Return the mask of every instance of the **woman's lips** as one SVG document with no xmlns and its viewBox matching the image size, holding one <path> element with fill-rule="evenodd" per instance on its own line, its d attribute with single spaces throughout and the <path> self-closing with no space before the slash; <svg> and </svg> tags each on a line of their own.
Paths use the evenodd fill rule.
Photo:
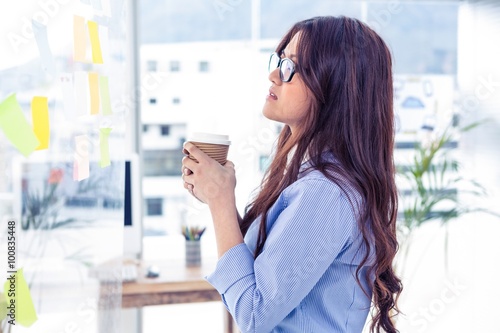
<svg viewBox="0 0 500 333">
<path fill-rule="evenodd" d="M 269 89 L 269 93 L 268 98 L 275 100 L 276 100 L 278 99 L 276 95 L 270 90 Z"/>
</svg>

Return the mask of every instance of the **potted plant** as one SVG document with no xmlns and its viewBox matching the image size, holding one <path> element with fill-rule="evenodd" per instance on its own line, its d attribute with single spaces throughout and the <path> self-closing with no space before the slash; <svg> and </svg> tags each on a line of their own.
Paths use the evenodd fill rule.
<svg viewBox="0 0 500 333">
<path fill-rule="evenodd" d="M 452 153 L 455 148 L 459 134 L 472 130 L 483 122 L 476 122 L 461 128 L 451 126 L 439 133 L 432 128 L 426 130 L 425 140 L 415 146 L 413 159 L 409 165 L 397 166 L 397 172 L 400 183 L 406 184 L 406 190 L 401 191 L 400 207 L 398 229 L 400 241 L 400 253 L 398 261 L 404 263 L 412 243 L 414 231 L 428 221 L 439 221 L 446 228 L 445 235 L 445 270 L 448 266 L 447 260 L 448 236 L 447 228 L 449 222 L 467 213 L 482 211 L 490 212 L 482 208 L 469 205 L 462 197 L 467 196 L 479 197 L 487 194 L 484 187 L 473 179 L 468 179 L 461 175 L 461 164 Z M 404 266 L 398 263 L 397 268 L 401 275 L 404 271 Z"/>
</svg>

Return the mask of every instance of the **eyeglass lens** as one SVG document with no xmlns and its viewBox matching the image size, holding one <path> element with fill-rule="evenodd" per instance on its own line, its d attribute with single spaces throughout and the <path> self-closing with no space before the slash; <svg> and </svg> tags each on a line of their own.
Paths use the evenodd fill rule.
<svg viewBox="0 0 500 333">
<path fill-rule="evenodd" d="M 280 79 L 284 82 L 289 82 L 293 73 L 294 69 L 294 66 L 292 62 L 288 59 L 282 59 L 275 53 L 273 53 L 270 58 L 268 71 L 271 72 L 277 68 L 279 65 L 280 69 Z"/>
</svg>

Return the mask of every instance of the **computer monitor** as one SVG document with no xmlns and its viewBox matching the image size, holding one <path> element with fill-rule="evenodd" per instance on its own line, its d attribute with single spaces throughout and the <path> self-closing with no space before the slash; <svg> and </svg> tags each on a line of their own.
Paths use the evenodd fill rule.
<svg viewBox="0 0 500 333">
<path fill-rule="evenodd" d="M 138 154 L 130 154 L 126 160 L 125 158 L 124 201 L 124 228 L 123 249 L 125 257 L 140 258 L 142 251 L 142 212 L 141 187 L 140 185 L 141 177 Z"/>
<path fill-rule="evenodd" d="M 75 227 L 96 228 L 96 233 L 110 226 L 107 230 L 118 230 L 117 221 L 123 220 L 123 249 L 116 249 L 116 254 L 122 250 L 125 258 L 140 258 L 142 251 L 142 225 L 140 171 L 139 159 L 137 154 L 128 154 L 123 159 L 113 160 L 110 166 L 103 168 L 99 166 L 97 161 L 90 161 L 90 174 L 88 178 L 81 181 L 73 181 L 73 160 L 51 157 L 50 159 L 20 158 L 13 161 L 14 216 L 18 218 L 20 228 L 24 230 L 69 227 Z M 109 244 L 122 244 L 119 242 L 113 243 Z"/>
</svg>

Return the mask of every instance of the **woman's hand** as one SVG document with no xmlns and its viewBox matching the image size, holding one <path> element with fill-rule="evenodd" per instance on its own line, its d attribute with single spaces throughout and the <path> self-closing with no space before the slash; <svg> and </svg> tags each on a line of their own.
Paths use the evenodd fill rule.
<svg viewBox="0 0 500 333">
<path fill-rule="evenodd" d="M 184 145 L 185 153 L 189 154 L 198 161 L 195 161 L 186 156 L 182 161 L 182 169 L 184 186 L 190 193 L 201 201 L 207 203 L 210 209 L 214 226 L 219 257 L 221 257 L 231 248 L 238 244 L 243 243 L 243 239 L 238 222 L 238 213 L 236 208 L 234 191 L 236 184 L 235 172 L 233 163 L 229 161 L 223 166 L 200 150 L 193 144 L 187 141 Z"/>
<path fill-rule="evenodd" d="M 218 162 L 211 158 L 189 141 L 184 144 L 184 150 L 198 161 L 195 161 L 186 156 L 182 161 L 182 170 L 184 186 L 190 193 L 201 201 L 208 204 L 209 206 L 213 203 L 221 203 L 230 201 L 234 201 L 234 192 L 236 184 L 234 165 L 231 161 L 227 161 L 223 167 Z"/>
</svg>

